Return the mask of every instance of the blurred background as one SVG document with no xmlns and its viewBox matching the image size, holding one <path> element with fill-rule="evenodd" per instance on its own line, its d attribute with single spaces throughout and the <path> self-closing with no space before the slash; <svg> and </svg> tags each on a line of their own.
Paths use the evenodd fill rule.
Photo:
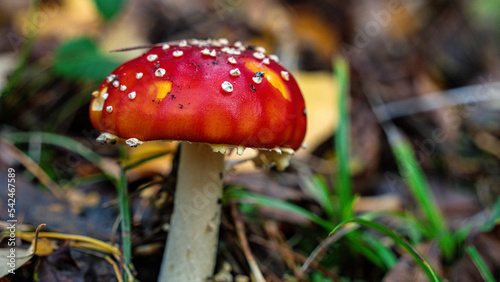
<svg viewBox="0 0 500 282">
<path fill-rule="evenodd" d="M 158 273 L 171 212 L 177 160 L 177 143 L 150 142 L 135 149 L 97 144 L 94 140 L 99 134 L 91 125 L 87 114 L 91 95 L 103 79 L 120 64 L 141 54 L 147 49 L 115 52 L 111 50 L 190 38 L 224 38 L 266 48 L 268 54 L 278 54 L 281 64 L 292 71 L 304 94 L 308 115 L 307 149 L 298 152 L 286 172 L 256 170 L 252 165 L 232 156 L 225 182 L 224 209 L 215 281 L 247 281 L 259 276 L 249 264 L 252 260 L 267 281 L 322 281 L 353 280 L 418 281 L 427 279 L 422 262 L 428 261 L 438 277 L 454 281 L 500 280 L 500 200 L 500 21 L 498 0 L 389 0 L 331 1 L 317 0 L 186 0 L 182 1 L 154 0 L 0 0 L 0 163 L 2 184 L 12 168 L 16 170 L 16 216 L 20 230 L 28 232 L 18 238 L 18 246 L 28 247 L 38 224 L 47 224 L 42 230 L 97 239 L 122 247 L 119 222 L 124 215 L 118 207 L 129 198 L 132 231 L 129 239 L 133 268 L 128 272 L 141 281 L 154 281 Z M 35 254 L 16 274 L 4 277 L 5 281 L 31 281 L 22 279 L 89 281 L 120 280 L 124 264 L 104 250 L 79 245 L 68 237 L 44 241 L 47 251 Z M 7 191 L 1 188 L 0 228 L 7 228 Z M 403 240 L 422 255 L 420 262 L 405 251 Z M 354 227 L 340 223 L 354 216 L 366 220 Z M 114 181 L 124 175 L 128 178 L 125 188 Z M 343 236 L 327 236 L 338 225 Z M 395 238 L 383 231 L 382 225 L 399 235 Z M 241 246 L 249 242 L 250 252 Z M 242 222 L 244 230 L 234 227 Z"/>
</svg>

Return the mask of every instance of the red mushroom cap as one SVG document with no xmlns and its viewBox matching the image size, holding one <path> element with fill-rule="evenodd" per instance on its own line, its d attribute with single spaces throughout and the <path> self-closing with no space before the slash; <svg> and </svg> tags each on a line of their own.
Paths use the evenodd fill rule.
<svg viewBox="0 0 500 282">
<path fill-rule="evenodd" d="M 304 101 L 297 83 L 291 74 L 276 62 L 277 57 L 265 55 L 263 48 L 246 48 L 239 44 L 228 46 L 226 40 L 203 41 L 197 40 L 184 40 L 156 46 L 141 56 L 125 63 L 119 67 L 102 82 L 98 90 L 94 92 L 90 107 L 90 120 L 96 129 L 125 139 L 136 138 L 141 141 L 156 140 L 178 140 L 235 146 L 262 148 L 298 149 L 303 141 L 306 129 L 306 115 Z"/>
</svg>

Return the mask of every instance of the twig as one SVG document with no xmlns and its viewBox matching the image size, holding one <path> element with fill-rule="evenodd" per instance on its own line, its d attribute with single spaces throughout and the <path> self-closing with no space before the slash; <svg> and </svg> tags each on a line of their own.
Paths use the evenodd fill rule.
<svg viewBox="0 0 500 282">
<path fill-rule="evenodd" d="M 296 264 L 295 259 L 292 253 L 291 248 L 287 243 L 282 232 L 279 229 L 275 221 L 266 221 L 263 226 L 264 229 L 271 241 L 275 244 L 279 246 L 278 251 L 280 252 L 283 259 L 288 266 L 292 271 L 294 275 L 298 275 L 298 269 Z"/>
<path fill-rule="evenodd" d="M 235 222 L 235 228 L 243 251 L 252 273 L 256 282 L 262 282 L 266 281 L 263 276 L 257 263 L 250 249 L 248 241 L 245 232 L 245 227 L 238 214 L 237 207 L 234 202 L 231 206 L 231 211 L 233 218 Z"/>
<path fill-rule="evenodd" d="M 474 103 L 479 103 L 490 102 L 496 100 L 500 100 L 500 82 L 496 82 L 462 87 L 440 92 L 429 93 L 422 96 L 407 99 L 388 103 L 374 107 L 374 112 L 378 112 L 380 107 L 388 114 L 378 119 L 381 123 L 389 120 L 418 113 L 436 110 L 445 107 L 463 105 Z"/>
<path fill-rule="evenodd" d="M 113 260 L 110 256 L 106 256 L 105 259 L 107 262 L 111 264 L 114 270 L 116 278 L 117 278 L 118 282 L 123 282 L 123 279 L 118 266 Z"/>
<path fill-rule="evenodd" d="M 253 235 L 249 239 L 253 242 L 269 249 L 274 250 L 285 253 L 288 252 L 292 256 L 293 256 L 296 261 L 303 263 L 307 261 L 307 257 L 296 252 L 290 249 L 276 244 L 261 237 Z M 318 263 L 316 261 L 312 261 L 310 264 L 311 267 L 318 270 L 324 274 L 335 281 L 341 280 L 340 279 L 337 274 L 330 270 L 322 266 Z M 300 279 L 304 278 L 302 277 L 296 276 Z"/>
<path fill-rule="evenodd" d="M 318 257 L 323 255 L 326 251 L 329 246 L 341 238 L 346 234 L 350 232 L 354 228 L 343 228 L 343 229 L 332 236 L 327 237 L 326 239 L 320 242 L 320 243 L 310 255 L 301 267 L 298 275 L 299 277 L 303 277 L 307 272 L 312 263 L 315 262 Z"/>
<path fill-rule="evenodd" d="M 141 49 L 146 49 L 155 47 L 159 47 L 164 46 L 162 45 L 166 43 L 159 43 L 155 44 L 141 45 L 138 46 L 128 47 L 116 49 L 111 50 L 108 52 L 121 52 L 134 50 Z M 175 41 L 170 41 L 169 44 L 177 44 L 181 41 L 179 40 Z"/>
<path fill-rule="evenodd" d="M 147 49 L 155 47 L 158 47 L 162 45 L 156 44 L 150 44 L 148 45 L 143 45 L 131 47 L 121 48 L 111 50 L 108 52 L 122 52 L 134 50 L 143 49 Z"/>
<path fill-rule="evenodd" d="M 59 199 L 64 200 L 64 195 L 60 186 L 49 177 L 42 168 L 23 152 L 15 146 L 6 140 L 0 137 L 0 143 L 8 149 L 12 154 L 16 160 L 20 163 L 42 183 L 55 197 Z"/>
<path fill-rule="evenodd" d="M 36 228 L 35 232 L 34 245 L 33 250 L 33 254 L 35 254 L 38 246 L 38 239 L 40 231 L 42 227 L 46 226 L 46 224 L 41 224 Z"/>
</svg>

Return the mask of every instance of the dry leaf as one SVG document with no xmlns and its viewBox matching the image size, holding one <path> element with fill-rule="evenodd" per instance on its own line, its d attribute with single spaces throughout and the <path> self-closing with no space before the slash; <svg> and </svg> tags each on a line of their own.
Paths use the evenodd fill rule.
<svg viewBox="0 0 500 282">
<path fill-rule="evenodd" d="M 99 192 L 95 191 L 91 191 L 86 193 L 78 189 L 69 189 L 66 193 L 66 197 L 71 204 L 72 211 L 76 214 L 80 214 L 84 208 L 91 207 L 96 207 L 100 202 L 101 198 Z"/>
</svg>

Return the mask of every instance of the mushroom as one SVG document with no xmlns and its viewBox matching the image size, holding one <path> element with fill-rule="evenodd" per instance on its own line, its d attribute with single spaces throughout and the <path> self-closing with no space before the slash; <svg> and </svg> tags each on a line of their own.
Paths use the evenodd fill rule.
<svg viewBox="0 0 500 282">
<path fill-rule="evenodd" d="M 148 140 L 177 140 L 182 141 L 173 213 L 160 273 L 159 281 L 202 281 L 210 277 L 214 271 L 221 211 L 222 182 L 224 163 L 224 154 L 228 148 L 235 148 L 240 156 L 247 147 L 257 149 L 259 153 L 255 160 L 256 165 L 267 165 L 275 163 L 278 169 L 282 170 L 288 166 L 290 156 L 302 145 L 306 128 L 306 116 L 304 100 L 293 76 L 277 63 L 274 56 L 266 56 L 263 49 L 247 48 L 227 44 L 227 40 L 188 40 L 155 45 L 143 55 L 120 66 L 102 82 L 98 90 L 94 92 L 89 111 L 91 122 L 102 133 L 97 140 L 103 143 L 113 143 L 118 139 L 125 139 L 128 146 L 137 146 Z"/>
</svg>

